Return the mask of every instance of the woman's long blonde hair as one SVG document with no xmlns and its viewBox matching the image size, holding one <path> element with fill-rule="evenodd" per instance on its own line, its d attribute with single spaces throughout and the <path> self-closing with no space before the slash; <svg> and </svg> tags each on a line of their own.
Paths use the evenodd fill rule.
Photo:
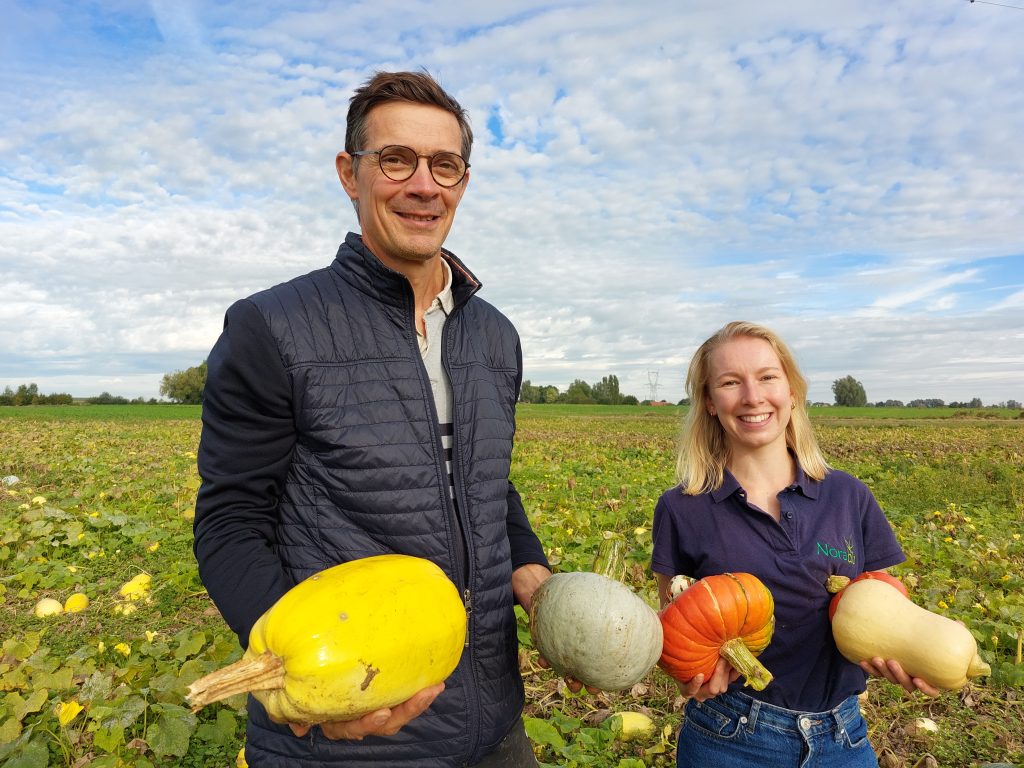
<svg viewBox="0 0 1024 768">
<path fill-rule="evenodd" d="M 710 358 L 716 348 L 738 337 L 750 337 L 766 341 L 778 356 L 791 388 L 793 397 L 793 408 L 786 430 L 786 442 L 806 475 L 815 480 L 822 480 L 829 470 L 817 442 L 806 409 L 807 384 L 790 349 L 776 333 L 761 325 L 743 321 L 735 321 L 727 324 L 703 343 L 691 359 L 685 384 L 691 402 L 684 420 L 676 468 L 676 477 L 685 493 L 693 495 L 717 489 L 722 485 L 729 454 L 724 431 L 718 419 L 710 415 L 706 406 L 711 369 Z"/>
</svg>

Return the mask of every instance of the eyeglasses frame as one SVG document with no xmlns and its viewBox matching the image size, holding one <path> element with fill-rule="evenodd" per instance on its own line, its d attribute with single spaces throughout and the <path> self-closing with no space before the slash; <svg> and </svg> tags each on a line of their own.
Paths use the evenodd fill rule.
<svg viewBox="0 0 1024 768">
<path fill-rule="evenodd" d="M 378 166 L 385 177 L 392 181 L 403 182 L 415 175 L 420 158 L 427 160 L 428 169 L 433 180 L 439 186 L 446 189 L 450 189 L 459 185 L 464 179 L 470 167 L 469 163 L 458 153 L 446 151 L 440 151 L 431 155 L 420 154 L 410 147 L 403 145 L 393 144 L 385 146 L 378 150 L 360 150 L 349 153 L 352 157 L 360 157 L 374 155 L 378 155 Z M 380 160 L 382 153 L 391 148 L 399 148 L 412 152 L 417 157 L 417 164 L 405 179 L 395 179 L 386 172 Z M 443 154 L 456 156 L 464 163 L 465 167 L 460 178 L 452 184 L 445 184 L 440 182 L 435 175 L 432 163 L 435 157 Z"/>
</svg>

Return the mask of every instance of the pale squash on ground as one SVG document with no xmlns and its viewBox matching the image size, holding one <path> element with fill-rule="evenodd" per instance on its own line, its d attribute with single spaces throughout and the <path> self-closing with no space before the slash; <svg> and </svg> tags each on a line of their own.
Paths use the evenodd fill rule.
<svg viewBox="0 0 1024 768">
<path fill-rule="evenodd" d="M 43 618 L 58 615 L 64 612 L 64 607 L 60 602 L 52 598 L 41 598 L 35 605 L 33 610 L 36 617 Z"/>
<path fill-rule="evenodd" d="M 467 615 L 458 590 L 438 566 L 425 559 L 402 555 L 381 555 L 342 564 L 313 575 L 287 592 L 258 620 L 250 632 L 248 649 L 242 660 L 195 681 L 189 688 L 188 698 L 194 712 L 212 702 L 246 691 L 252 692 L 275 720 L 300 724 L 353 719 L 367 713 L 405 701 L 415 693 L 445 680 L 457 666 L 465 644 Z"/>
</svg>

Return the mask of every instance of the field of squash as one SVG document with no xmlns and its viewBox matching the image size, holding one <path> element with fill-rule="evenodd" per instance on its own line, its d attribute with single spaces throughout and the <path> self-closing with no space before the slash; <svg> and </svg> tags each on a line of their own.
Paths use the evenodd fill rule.
<svg viewBox="0 0 1024 768">
<path fill-rule="evenodd" d="M 192 713 L 184 697 L 193 681 L 240 658 L 241 652 L 202 589 L 191 553 L 191 517 L 196 488 L 195 451 L 199 433 L 198 409 L 181 406 L 0 408 L 0 768 L 232 765 L 243 739 L 245 716 L 241 695 Z M 899 412 L 878 410 L 878 418 L 833 418 L 827 409 L 813 415 L 828 460 L 867 482 L 889 515 L 909 560 L 895 569 L 918 605 L 967 624 L 993 674 L 935 699 L 904 697 L 890 684 L 872 680 L 863 706 L 882 766 L 962 766 L 1024 762 L 1024 662 L 1024 419 L 900 419 Z M 651 548 L 650 521 L 656 497 L 672 483 L 673 447 L 680 416 L 677 408 L 522 406 L 512 475 L 557 571 L 589 571 L 600 542 L 612 535 L 625 541 L 625 583 L 654 606 L 655 584 L 647 568 Z M 520 615 L 521 666 L 527 690 L 527 727 L 543 765 L 625 768 L 674 765 L 674 736 L 683 715 L 675 686 L 659 667 L 625 691 L 573 694 L 555 673 L 539 667 L 525 615 Z M 34 609 L 44 598 L 49 612 Z"/>
</svg>

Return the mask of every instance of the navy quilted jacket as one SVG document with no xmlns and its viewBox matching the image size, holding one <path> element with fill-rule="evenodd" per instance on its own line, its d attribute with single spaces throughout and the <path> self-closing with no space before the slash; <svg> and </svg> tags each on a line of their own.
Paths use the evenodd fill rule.
<svg viewBox="0 0 1024 768">
<path fill-rule="evenodd" d="M 480 284 L 452 254 L 443 254 L 452 268 L 455 308 L 443 328 L 443 359 L 454 393 L 455 443 L 453 461 L 459 521 L 449 495 L 443 455 L 430 386 L 415 338 L 412 290 L 404 276 L 387 268 L 350 233 L 332 265 L 239 301 L 227 311 L 224 332 L 209 356 L 199 460 L 202 479 L 195 521 L 195 550 L 202 580 L 226 620 L 245 645 L 251 625 L 289 586 L 333 564 L 392 551 L 429 558 L 441 566 L 471 603 L 469 642 L 457 669 L 430 710 L 393 737 L 331 742 L 315 728 L 302 740 L 268 720 L 261 706 L 250 697 L 246 756 L 252 766 L 470 766 L 497 745 L 520 715 L 524 695 L 519 670 L 510 572 L 521 564 L 546 561 L 509 478 L 516 398 L 521 381 L 521 356 L 517 334 L 507 318 L 474 294 Z"/>
</svg>

